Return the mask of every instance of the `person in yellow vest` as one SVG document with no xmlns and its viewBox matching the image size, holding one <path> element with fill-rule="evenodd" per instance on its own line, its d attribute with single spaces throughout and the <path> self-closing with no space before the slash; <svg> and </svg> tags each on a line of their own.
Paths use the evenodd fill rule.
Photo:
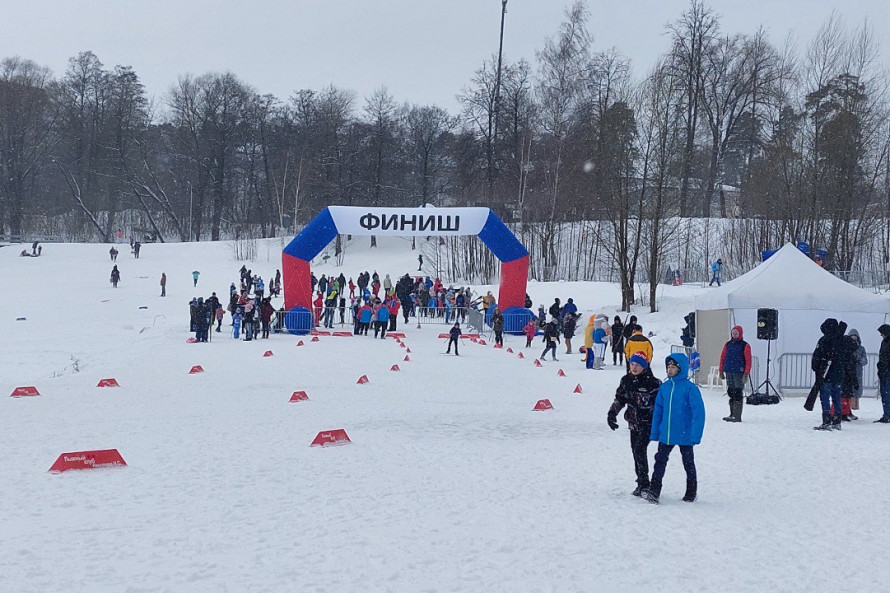
<svg viewBox="0 0 890 593">
<path fill-rule="evenodd" d="M 653 360 L 653 347 L 650 341 L 644 336 L 640 325 L 636 325 L 631 335 L 627 340 L 624 348 L 626 361 L 628 361 L 632 355 L 638 352 L 643 352 L 646 356 L 646 360 Z"/>
</svg>

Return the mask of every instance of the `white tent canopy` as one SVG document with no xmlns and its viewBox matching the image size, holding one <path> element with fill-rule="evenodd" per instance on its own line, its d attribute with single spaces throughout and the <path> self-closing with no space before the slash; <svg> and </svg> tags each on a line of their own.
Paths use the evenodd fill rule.
<svg viewBox="0 0 890 593">
<path fill-rule="evenodd" d="M 880 340 L 876 330 L 890 316 L 890 299 L 864 291 L 830 274 L 804 255 L 789 242 L 767 260 L 742 276 L 696 298 L 696 339 L 704 370 L 718 365 L 722 346 L 729 338 L 729 331 L 733 325 L 741 325 L 758 363 L 755 381 L 764 380 L 767 357 L 767 343 L 756 339 L 757 308 L 770 308 L 779 310 L 779 338 L 770 344 L 770 378 L 775 385 L 801 383 L 800 375 L 809 369 L 791 369 L 792 363 L 801 367 L 799 355 L 812 353 L 820 334 L 819 326 L 825 318 L 832 317 L 846 322 L 849 328 L 857 328 L 868 353 L 877 353 Z"/>
</svg>

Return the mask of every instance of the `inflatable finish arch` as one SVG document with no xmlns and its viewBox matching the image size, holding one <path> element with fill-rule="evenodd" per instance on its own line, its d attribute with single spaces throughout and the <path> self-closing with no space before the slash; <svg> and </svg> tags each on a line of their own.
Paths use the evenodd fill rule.
<svg viewBox="0 0 890 593">
<path fill-rule="evenodd" d="M 330 206 L 320 212 L 285 248 L 282 255 L 285 307 L 290 312 L 295 306 L 311 310 L 312 304 L 310 262 L 339 234 L 390 236 L 444 236 L 477 235 L 501 262 L 501 279 L 497 301 L 499 308 L 524 307 L 528 273 L 529 255 L 526 249 L 494 212 L 487 208 L 373 208 Z"/>
</svg>

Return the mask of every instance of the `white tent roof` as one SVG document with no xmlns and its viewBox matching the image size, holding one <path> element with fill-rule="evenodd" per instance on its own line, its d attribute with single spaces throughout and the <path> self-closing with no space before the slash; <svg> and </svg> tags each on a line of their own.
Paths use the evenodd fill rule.
<svg viewBox="0 0 890 593">
<path fill-rule="evenodd" d="M 841 312 L 857 312 L 890 313 L 890 299 L 864 291 L 840 279 L 823 269 L 803 254 L 792 243 L 788 243 L 768 259 L 747 273 L 695 299 L 695 309 L 702 310 L 773 308 L 783 310 L 821 310 Z"/>
</svg>

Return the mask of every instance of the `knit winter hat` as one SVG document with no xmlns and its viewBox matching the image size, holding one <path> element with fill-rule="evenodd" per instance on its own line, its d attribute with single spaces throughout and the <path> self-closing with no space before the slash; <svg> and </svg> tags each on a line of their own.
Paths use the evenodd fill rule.
<svg viewBox="0 0 890 593">
<path fill-rule="evenodd" d="M 630 357 L 628 363 L 636 363 L 644 369 L 648 368 L 650 366 L 644 352 L 637 352 Z"/>
</svg>

